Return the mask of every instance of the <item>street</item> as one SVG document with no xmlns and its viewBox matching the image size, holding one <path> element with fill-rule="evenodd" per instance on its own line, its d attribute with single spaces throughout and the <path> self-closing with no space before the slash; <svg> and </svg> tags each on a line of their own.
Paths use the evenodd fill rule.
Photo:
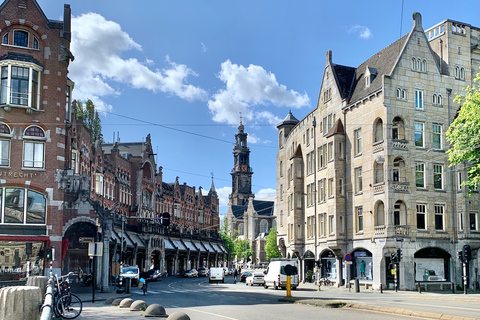
<svg viewBox="0 0 480 320">
<path fill-rule="evenodd" d="M 225 284 L 208 284 L 208 278 L 199 278 L 185 279 L 172 277 L 156 283 L 149 283 L 148 293 L 144 296 L 139 288 L 133 287 L 130 295 L 120 295 L 112 293 L 101 297 L 117 296 L 121 297 L 128 296 L 135 300 L 143 300 L 149 305 L 154 303 L 162 305 L 166 310 L 168 315 L 174 312 L 184 312 L 193 320 L 208 320 L 224 319 L 237 320 L 276 319 L 280 320 L 295 319 L 312 319 L 322 317 L 322 319 L 333 319 L 355 317 L 356 320 L 367 319 L 371 320 L 380 319 L 385 319 L 385 313 L 347 308 L 340 309 L 320 308 L 308 305 L 282 303 L 277 300 L 287 295 L 284 290 L 265 289 L 260 286 L 251 287 L 239 282 L 233 285 L 233 278 L 228 276 Z M 369 292 L 354 293 L 344 289 L 328 288 L 322 291 L 317 291 L 313 285 L 301 285 L 298 290 L 292 292 L 292 297 L 301 297 L 307 299 L 328 299 L 334 301 L 343 301 L 357 304 L 383 307 L 388 308 L 398 308 L 466 317 L 477 318 L 479 298 L 477 294 L 465 295 L 440 294 L 408 292 Z M 139 312 L 133 312 L 115 307 L 107 306 L 101 301 L 94 304 L 86 301 L 84 311 L 79 319 L 144 319 Z M 394 314 L 392 310 L 388 315 L 388 319 L 398 319 L 406 317 Z M 82 294 L 82 299 L 91 300 L 88 294 Z"/>
</svg>

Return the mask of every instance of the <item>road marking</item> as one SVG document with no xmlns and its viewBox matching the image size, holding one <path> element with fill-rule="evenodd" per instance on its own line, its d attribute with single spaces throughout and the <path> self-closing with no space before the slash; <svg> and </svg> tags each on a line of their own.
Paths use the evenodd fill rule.
<svg viewBox="0 0 480 320">
<path fill-rule="evenodd" d="M 174 308 L 178 308 L 186 310 L 196 311 L 197 312 L 206 314 L 222 318 L 232 320 L 240 320 L 240 319 L 224 316 L 222 315 L 209 312 L 196 309 L 190 308 L 183 308 L 176 306 L 171 306 Z"/>
</svg>

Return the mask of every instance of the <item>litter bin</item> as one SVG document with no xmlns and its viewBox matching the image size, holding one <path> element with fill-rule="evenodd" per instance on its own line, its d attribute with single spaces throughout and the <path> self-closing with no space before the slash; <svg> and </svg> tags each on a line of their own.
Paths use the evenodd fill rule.
<svg viewBox="0 0 480 320">
<path fill-rule="evenodd" d="M 124 278 L 125 284 L 125 293 L 130 293 L 131 283 L 131 278 Z"/>
<path fill-rule="evenodd" d="M 354 280 L 354 291 L 355 293 L 359 293 L 360 291 L 359 280 L 360 279 L 356 278 Z"/>
</svg>

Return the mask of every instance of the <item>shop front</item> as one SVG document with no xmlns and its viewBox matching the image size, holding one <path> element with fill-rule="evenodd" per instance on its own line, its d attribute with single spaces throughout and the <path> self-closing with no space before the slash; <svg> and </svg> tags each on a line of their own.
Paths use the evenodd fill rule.
<svg viewBox="0 0 480 320">
<path fill-rule="evenodd" d="M 329 249 L 327 249 L 321 253 L 320 260 L 320 275 L 322 278 L 337 279 L 336 259 L 335 255 L 333 251 Z"/>
</svg>

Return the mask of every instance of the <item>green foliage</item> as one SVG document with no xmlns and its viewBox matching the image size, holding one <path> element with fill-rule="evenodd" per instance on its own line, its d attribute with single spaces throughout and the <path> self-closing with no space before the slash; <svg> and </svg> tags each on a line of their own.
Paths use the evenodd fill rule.
<svg viewBox="0 0 480 320">
<path fill-rule="evenodd" d="M 228 233 L 227 222 L 225 218 L 219 233 L 220 236 L 223 240 L 225 244 L 225 249 L 226 247 L 227 251 L 233 254 L 234 248 L 233 240 Z"/>
<path fill-rule="evenodd" d="M 92 133 L 92 142 L 96 142 L 99 138 L 102 143 L 103 139 L 101 135 L 101 121 L 93 103 L 89 98 L 84 105 L 82 101 L 77 100 L 76 107 L 76 114 L 77 118 L 83 118 L 83 123 Z"/>
<path fill-rule="evenodd" d="M 244 260 L 246 261 L 250 260 L 253 254 L 253 250 L 251 248 L 248 240 L 240 239 L 241 238 L 236 238 L 233 242 L 234 246 L 234 250 L 231 255 L 236 255 L 238 260 L 246 259 Z"/>
<path fill-rule="evenodd" d="M 466 94 L 465 97 L 457 95 L 454 101 L 458 102 L 461 106 L 457 116 L 446 132 L 447 140 L 451 145 L 451 149 L 448 150 L 450 165 L 457 165 L 465 161 L 468 167 L 468 177 L 461 185 L 469 187 L 470 192 L 474 190 L 480 183 L 480 92 L 478 87 L 473 86 L 464 88 Z M 480 74 L 477 74 L 474 82 L 478 84 L 480 80 Z"/>
<path fill-rule="evenodd" d="M 278 258 L 282 256 L 277 246 L 277 229 L 278 228 L 275 227 L 271 228 L 268 235 L 267 235 L 265 247 L 266 257 L 268 261 L 273 258 Z"/>
</svg>

